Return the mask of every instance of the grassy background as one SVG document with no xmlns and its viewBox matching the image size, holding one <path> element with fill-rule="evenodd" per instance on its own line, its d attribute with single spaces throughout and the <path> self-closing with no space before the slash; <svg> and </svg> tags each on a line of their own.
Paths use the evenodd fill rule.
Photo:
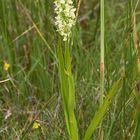
<svg viewBox="0 0 140 140">
<path fill-rule="evenodd" d="M 51 53 L 50 48 L 55 55 L 56 50 L 58 34 L 54 25 L 54 8 L 52 0 L 27 0 L 1 0 L 0 3 L 0 80 L 9 79 L 7 82 L 0 83 L 0 139 L 5 140 L 19 140 L 23 139 L 28 140 L 47 140 L 68 140 L 68 135 L 66 131 L 65 121 L 59 91 L 59 84 L 56 57 Z M 139 35 L 140 26 L 139 19 L 139 2 L 138 7 L 134 13 L 135 6 L 138 0 L 119 0 L 117 1 L 109 0 L 105 2 L 105 92 L 107 92 L 115 81 L 120 78 L 123 78 L 123 85 L 118 89 L 118 93 L 114 100 L 105 117 L 103 122 L 104 136 L 104 140 L 140 140 L 140 136 L 139 132 L 140 126 L 140 114 L 139 110 L 140 104 L 140 86 L 139 82 L 140 78 L 140 73 L 138 70 L 138 58 L 140 57 L 139 49 L 135 46 L 140 44 L 137 39 Z M 97 110 L 99 105 L 100 69 L 99 71 L 100 59 L 100 25 L 99 0 L 82 0 L 78 20 L 75 28 L 73 32 L 72 65 L 76 83 L 76 99 L 77 107 L 76 113 L 79 129 L 80 139 L 82 139 L 91 119 Z M 11 65 L 8 71 L 4 71 L 3 66 L 5 60 Z M 41 126 L 39 129 L 33 129 L 32 126 L 34 121 L 38 121 Z M 92 140 L 98 140 L 98 127 L 97 132 L 93 135 Z M 134 17 L 136 17 L 136 22 L 134 22 Z"/>
</svg>

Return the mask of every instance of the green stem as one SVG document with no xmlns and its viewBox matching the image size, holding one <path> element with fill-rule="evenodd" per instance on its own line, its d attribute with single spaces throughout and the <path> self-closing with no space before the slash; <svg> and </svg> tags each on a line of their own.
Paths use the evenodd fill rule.
<svg viewBox="0 0 140 140">
<path fill-rule="evenodd" d="M 60 80 L 61 90 L 62 101 L 63 103 L 65 116 L 67 129 L 71 140 L 78 140 L 78 132 L 77 123 L 74 111 L 75 107 L 75 87 L 74 80 L 71 68 L 71 60 L 69 44 L 70 43 L 66 42 L 65 43 L 64 53 L 62 50 L 62 46 L 60 45 L 59 44 L 57 50 L 58 62 L 59 76 Z"/>
<path fill-rule="evenodd" d="M 100 8 L 101 6 L 100 10 L 101 16 L 101 43 L 100 46 L 101 44 L 100 49 L 100 53 L 101 51 L 100 56 L 100 104 L 104 103 L 103 102 L 104 87 L 104 0 L 99 1 L 101 2 Z"/>
<path fill-rule="evenodd" d="M 101 24 L 101 28 L 100 26 L 101 32 L 101 40 L 100 44 L 101 42 L 100 47 L 100 107 L 103 103 L 104 88 L 104 0 L 100 0 L 100 12 L 101 22 L 100 20 Z M 103 134 L 102 123 L 102 121 L 100 125 L 99 136 L 101 138 L 98 138 L 102 140 L 103 138 Z"/>
</svg>

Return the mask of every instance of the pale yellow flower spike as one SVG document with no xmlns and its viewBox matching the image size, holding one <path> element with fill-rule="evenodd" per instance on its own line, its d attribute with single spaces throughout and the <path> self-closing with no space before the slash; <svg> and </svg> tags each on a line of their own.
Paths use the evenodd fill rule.
<svg viewBox="0 0 140 140">
<path fill-rule="evenodd" d="M 10 64 L 5 61 L 4 64 L 4 70 L 7 71 L 8 71 L 9 67 L 10 69 Z"/>
<path fill-rule="evenodd" d="M 57 28 L 57 32 L 59 32 L 59 34 L 63 37 L 63 41 L 67 41 L 70 37 L 71 33 L 71 28 L 75 25 L 76 19 L 76 14 L 75 16 L 76 9 L 73 4 L 73 1 L 71 0 L 54 0 L 55 8 L 54 10 L 56 15 L 55 20 L 55 24 Z"/>
<path fill-rule="evenodd" d="M 40 123 L 36 122 L 34 122 L 33 125 L 33 129 L 38 129 L 40 127 Z"/>
</svg>

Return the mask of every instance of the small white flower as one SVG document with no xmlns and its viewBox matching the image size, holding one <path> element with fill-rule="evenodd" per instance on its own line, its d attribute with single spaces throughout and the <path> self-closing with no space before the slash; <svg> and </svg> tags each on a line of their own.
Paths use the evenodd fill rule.
<svg viewBox="0 0 140 140">
<path fill-rule="evenodd" d="M 75 21 L 76 17 L 75 14 L 76 8 L 74 8 L 73 3 L 73 1 L 71 0 L 55 0 L 54 2 L 55 6 L 55 10 L 54 8 L 56 15 L 55 20 L 55 24 L 57 28 L 57 30 L 62 37 L 63 35 L 63 41 L 67 41 L 71 34 L 71 28 L 75 25 Z"/>
</svg>

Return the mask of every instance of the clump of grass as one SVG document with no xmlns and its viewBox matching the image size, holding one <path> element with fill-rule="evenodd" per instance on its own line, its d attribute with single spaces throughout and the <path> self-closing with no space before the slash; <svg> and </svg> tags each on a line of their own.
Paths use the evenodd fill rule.
<svg viewBox="0 0 140 140">
<path fill-rule="evenodd" d="M 139 0 L 121 1 L 116 1 L 112 0 L 108 1 L 101 0 L 100 2 L 96 0 L 87 1 L 73 0 L 74 4 L 78 5 L 73 18 L 78 22 L 71 25 L 75 28 L 69 30 L 66 25 L 61 27 L 66 29 L 64 33 L 60 30 L 56 31 L 56 26 L 54 22 L 54 7 L 53 0 L 40 0 L 28 1 L 16 0 L 12 1 L 8 0 L 0 0 L 0 7 L 0 69 L 0 139 L 4 140 L 11 139 L 39 139 L 43 140 L 47 139 L 52 140 L 59 139 L 69 140 L 67 139 L 78 140 L 95 140 L 99 139 L 110 140 L 123 139 L 140 140 L 139 128 L 140 130 L 140 113 L 139 109 L 140 105 L 139 88 L 140 83 L 139 36 L 140 25 L 139 22 Z M 39 123 L 39 127 L 33 130 L 35 122 Z M 67 2 L 71 0 L 57 0 L 57 2 Z M 60 98 L 62 102 L 63 109 L 61 107 Z M 70 14 L 66 10 L 65 14 Z M 63 34 L 65 34 L 65 38 L 63 38 Z M 64 12 L 62 17 L 65 17 Z M 65 33 L 69 32 L 68 36 Z M 61 33 L 59 37 L 58 32 Z"/>
</svg>

